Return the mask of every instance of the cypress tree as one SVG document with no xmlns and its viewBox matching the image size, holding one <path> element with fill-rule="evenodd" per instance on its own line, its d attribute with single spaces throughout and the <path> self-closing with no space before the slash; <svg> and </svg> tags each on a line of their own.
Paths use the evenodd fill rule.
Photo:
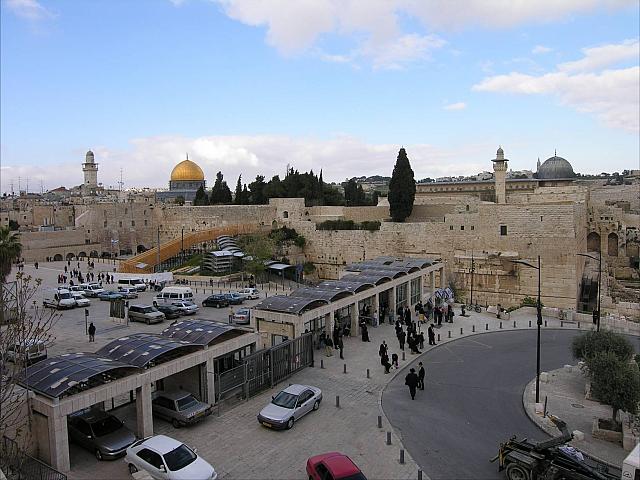
<svg viewBox="0 0 640 480">
<path fill-rule="evenodd" d="M 243 204 L 242 184 L 241 183 L 241 175 L 239 175 L 237 183 L 235 190 L 234 202 L 237 206 Z"/>
<path fill-rule="evenodd" d="M 403 222 L 411 214 L 415 197 L 416 187 L 413 171 L 406 153 L 405 148 L 400 148 L 389 186 L 388 201 L 389 199 L 391 217 L 394 222 Z"/>
<path fill-rule="evenodd" d="M 193 203 L 194 206 L 199 206 L 208 205 L 209 203 L 208 197 L 205 191 L 203 186 L 201 185 L 196 192 L 195 197 Z"/>
</svg>

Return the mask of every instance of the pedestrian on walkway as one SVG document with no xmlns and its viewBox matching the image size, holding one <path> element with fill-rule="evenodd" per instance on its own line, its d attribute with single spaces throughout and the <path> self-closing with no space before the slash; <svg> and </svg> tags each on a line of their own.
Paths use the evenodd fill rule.
<svg viewBox="0 0 640 480">
<path fill-rule="evenodd" d="M 333 356 L 333 344 L 332 339 L 328 336 L 327 335 L 325 342 L 325 355 L 328 357 Z"/>
<path fill-rule="evenodd" d="M 395 353 L 393 353 L 391 357 L 392 361 L 392 365 L 397 369 L 399 368 L 398 359 L 399 361 L 398 355 Z"/>
<path fill-rule="evenodd" d="M 344 359 L 343 352 L 344 345 L 343 344 L 342 336 L 339 336 L 337 342 L 336 346 L 339 350 L 340 354 L 340 359 Z"/>
<path fill-rule="evenodd" d="M 338 347 L 340 338 L 342 337 L 342 333 L 338 324 L 336 323 L 333 330 L 332 335 L 333 344 L 334 344 L 337 349 Z"/>
<path fill-rule="evenodd" d="M 422 390 L 424 390 L 425 389 L 424 384 L 425 374 L 425 370 L 422 362 L 419 362 L 418 379 L 418 388 Z"/>
<path fill-rule="evenodd" d="M 433 324 L 430 324 L 428 328 L 428 337 L 429 345 L 436 345 L 435 338 L 435 333 L 433 328 Z"/>
<path fill-rule="evenodd" d="M 326 333 L 323 331 L 322 331 L 319 336 L 318 340 L 317 349 L 325 348 L 326 342 Z"/>
<path fill-rule="evenodd" d="M 415 372 L 415 368 L 411 368 L 410 373 L 406 375 L 405 379 L 405 383 L 409 388 L 410 394 L 413 401 L 415 399 L 417 384 L 418 386 L 418 376 Z"/>
<path fill-rule="evenodd" d="M 385 374 L 388 374 L 390 369 L 391 365 L 389 362 L 389 358 L 385 351 L 384 355 L 381 356 L 381 364 L 385 369 Z"/>
<path fill-rule="evenodd" d="M 229 309 L 228 323 L 232 325 L 234 313 L 234 310 L 232 306 L 230 306 Z"/>
<path fill-rule="evenodd" d="M 94 342 L 95 340 L 95 338 L 96 328 L 92 321 L 88 327 L 89 341 L 90 342 Z"/>
<path fill-rule="evenodd" d="M 420 333 L 416 335 L 418 345 L 419 344 L 419 349 L 424 349 L 424 336 L 422 332 L 420 332 Z"/>
<path fill-rule="evenodd" d="M 453 308 L 451 304 L 449 304 L 447 308 L 447 315 L 449 323 L 453 323 L 453 319 L 454 313 Z"/>
<path fill-rule="evenodd" d="M 36 261 L 34 264 L 35 269 L 37 270 L 39 266 L 39 263 Z"/>
<path fill-rule="evenodd" d="M 363 324 L 361 328 L 362 336 L 362 341 L 365 342 L 370 342 L 368 331 L 366 324 Z"/>
<path fill-rule="evenodd" d="M 388 347 L 386 343 L 386 341 L 383 341 L 380 346 L 379 349 L 379 356 L 381 357 L 384 355 L 382 354 L 388 353 Z"/>
<path fill-rule="evenodd" d="M 399 333 L 398 334 L 398 338 L 400 349 L 400 350 L 404 351 L 405 341 L 406 337 L 406 333 L 401 329 Z"/>
<path fill-rule="evenodd" d="M 400 331 L 402 331 L 402 327 L 399 319 L 397 319 L 395 323 L 395 327 L 396 335 L 398 336 Z"/>
</svg>

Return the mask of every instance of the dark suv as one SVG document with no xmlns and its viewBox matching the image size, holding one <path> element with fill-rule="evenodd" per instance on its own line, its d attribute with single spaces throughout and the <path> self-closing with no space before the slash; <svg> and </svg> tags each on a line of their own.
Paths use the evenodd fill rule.
<svg viewBox="0 0 640 480">
<path fill-rule="evenodd" d="M 172 319 L 177 318 L 181 316 L 181 312 L 176 306 L 168 304 L 160 304 L 156 306 L 157 310 L 164 314 L 166 319 Z"/>
<path fill-rule="evenodd" d="M 98 460 L 113 459 L 124 455 L 127 449 L 136 439 L 135 435 L 116 417 L 98 409 L 87 409 L 68 416 L 68 431 L 70 439 L 75 443 L 94 453 Z"/>
<path fill-rule="evenodd" d="M 221 294 L 215 294 L 208 297 L 202 302 L 202 306 L 207 307 L 213 307 L 220 308 L 229 306 L 229 302 L 227 298 Z"/>
</svg>

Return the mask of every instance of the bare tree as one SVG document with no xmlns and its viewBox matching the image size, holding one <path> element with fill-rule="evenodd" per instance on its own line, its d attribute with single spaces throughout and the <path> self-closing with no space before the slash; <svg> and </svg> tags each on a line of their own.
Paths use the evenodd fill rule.
<svg viewBox="0 0 640 480">
<path fill-rule="evenodd" d="M 60 315 L 55 310 L 44 308 L 36 298 L 36 294 L 41 284 L 42 280 L 18 272 L 15 282 L 0 284 L 0 293 L 3 305 L 11 305 L 12 311 L 10 321 L 0 327 L 0 439 L 5 436 L 16 440 L 23 450 L 29 439 L 31 424 L 31 417 L 27 390 L 18 384 L 24 376 L 29 365 L 29 349 L 40 344 L 49 345 L 54 339 L 52 330 Z"/>
</svg>

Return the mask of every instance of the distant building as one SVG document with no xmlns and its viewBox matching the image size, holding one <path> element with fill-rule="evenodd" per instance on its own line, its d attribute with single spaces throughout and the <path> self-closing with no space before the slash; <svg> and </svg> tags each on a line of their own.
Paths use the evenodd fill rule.
<svg viewBox="0 0 640 480">
<path fill-rule="evenodd" d="M 186 201 L 190 202 L 194 200 L 197 191 L 201 186 L 206 189 L 206 183 L 202 169 L 188 158 L 176 165 L 172 171 L 169 183 L 169 191 L 157 191 L 157 199 L 163 201 L 173 201 L 181 196 Z"/>
<path fill-rule="evenodd" d="M 86 153 L 85 162 L 81 165 L 83 166 L 84 180 L 81 190 L 83 195 L 96 195 L 98 188 L 97 174 L 98 170 L 98 165 L 95 161 L 94 153 L 90 150 Z"/>
</svg>

